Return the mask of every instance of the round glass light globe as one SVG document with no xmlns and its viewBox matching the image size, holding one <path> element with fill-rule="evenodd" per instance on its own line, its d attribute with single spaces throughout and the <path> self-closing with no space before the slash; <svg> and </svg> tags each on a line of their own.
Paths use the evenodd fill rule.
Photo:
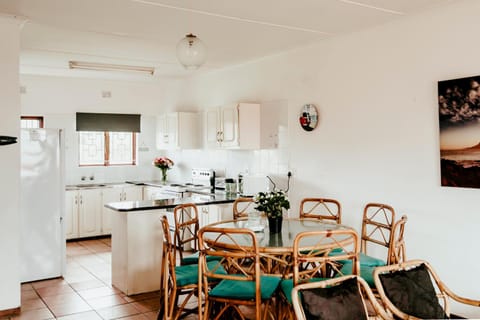
<svg viewBox="0 0 480 320">
<path fill-rule="evenodd" d="M 177 57 L 179 61 L 185 68 L 189 70 L 198 68 L 205 63 L 207 50 L 205 45 L 199 38 L 192 34 L 188 34 L 182 39 L 178 42 L 176 49 Z"/>
</svg>

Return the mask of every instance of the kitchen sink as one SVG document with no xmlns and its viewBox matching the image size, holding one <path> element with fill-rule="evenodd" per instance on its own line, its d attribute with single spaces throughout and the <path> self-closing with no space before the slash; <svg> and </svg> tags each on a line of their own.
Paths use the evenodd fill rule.
<svg viewBox="0 0 480 320">
<path fill-rule="evenodd" d="M 105 184 L 80 184 L 76 185 L 76 187 L 81 188 L 93 188 L 104 187 L 107 185 Z"/>
</svg>

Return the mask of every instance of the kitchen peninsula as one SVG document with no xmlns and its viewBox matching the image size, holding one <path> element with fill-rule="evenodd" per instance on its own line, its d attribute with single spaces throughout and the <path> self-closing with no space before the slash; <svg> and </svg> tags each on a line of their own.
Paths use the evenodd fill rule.
<svg viewBox="0 0 480 320">
<path fill-rule="evenodd" d="M 212 222 L 209 216 L 211 210 L 223 205 L 227 215 L 222 218 L 231 218 L 231 205 L 237 197 L 224 194 L 212 194 L 208 195 L 192 194 L 190 197 L 144 201 L 127 201 L 110 203 L 105 205 L 112 213 L 112 285 L 126 294 L 130 295 L 159 290 L 160 286 L 161 264 L 163 233 L 161 225 L 161 218 L 166 214 L 172 229 L 173 223 L 173 208 L 180 204 L 193 203 L 199 206 L 199 218 L 201 226 Z M 216 211 L 216 219 L 222 219 L 221 211 Z"/>
</svg>

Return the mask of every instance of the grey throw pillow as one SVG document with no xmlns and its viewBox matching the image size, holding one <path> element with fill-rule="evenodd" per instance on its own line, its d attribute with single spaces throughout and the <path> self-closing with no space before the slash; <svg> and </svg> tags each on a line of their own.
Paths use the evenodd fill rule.
<svg viewBox="0 0 480 320">
<path fill-rule="evenodd" d="M 380 275 L 380 279 L 385 292 L 388 298 L 399 310 L 409 315 L 424 319 L 444 319 L 448 318 L 439 302 L 428 271 L 426 265 L 422 264 L 416 268 L 405 271 L 404 270 Z"/>
<path fill-rule="evenodd" d="M 358 285 L 357 280 L 354 278 L 341 282 L 341 284 L 326 288 L 318 288 L 301 291 L 301 297 L 306 319 L 311 320 L 342 320 L 363 319 L 367 319 L 367 317 Z"/>
</svg>

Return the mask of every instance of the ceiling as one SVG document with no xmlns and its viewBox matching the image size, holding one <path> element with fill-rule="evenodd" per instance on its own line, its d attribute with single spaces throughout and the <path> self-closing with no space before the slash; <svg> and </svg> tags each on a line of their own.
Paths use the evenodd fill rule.
<svg viewBox="0 0 480 320">
<path fill-rule="evenodd" d="M 21 45 L 20 70 L 22 74 L 41 74 L 52 75 L 142 79 L 155 79 L 167 77 L 184 77 L 196 72 L 202 72 L 239 64 L 307 45 L 321 40 L 381 24 L 445 4 L 452 0 L 236 0 L 34 0 L 0 0 L 0 12 L 7 15 L 21 16 L 27 19 L 21 34 Z M 195 71 L 185 71 L 176 59 L 175 50 L 177 42 L 190 32 L 195 34 L 206 44 L 208 51 L 207 63 Z M 67 63 L 71 60 L 153 67 L 155 71 L 153 76 L 80 70 L 70 70 Z"/>
</svg>

